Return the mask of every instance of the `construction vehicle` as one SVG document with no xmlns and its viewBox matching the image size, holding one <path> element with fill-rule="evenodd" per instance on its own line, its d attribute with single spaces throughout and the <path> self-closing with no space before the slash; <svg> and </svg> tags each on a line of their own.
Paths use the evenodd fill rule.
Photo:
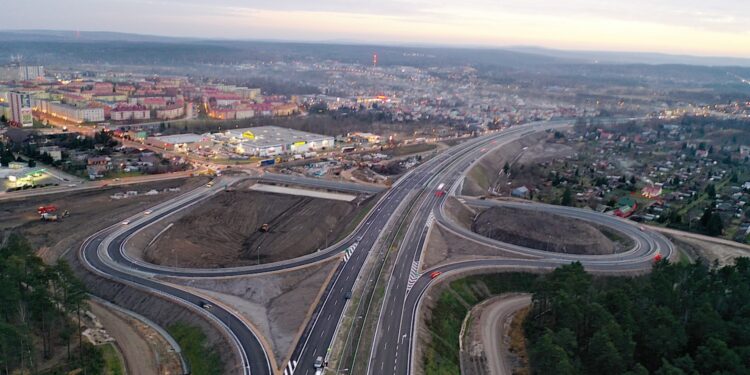
<svg viewBox="0 0 750 375">
<path fill-rule="evenodd" d="M 264 233 L 269 231 L 269 224 L 267 223 L 263 223 L 259 230 L 259 231 Z"/>
<path fill-rule="evenodd" d="M 201 170 L 200 170 L 194 173 L 195 176 L 215 176 L 218 174 L 217 173 L 214 169 L 208 168 L 209 169 Z"/>
<path fill-rule="evenodd" d="M 49 213 L 46 212 L 41 214 L 41 220 L 44 221 L 58 221 L 58 216 L 57 214 Z"/>
<path fill-rule="evenodd" d="M 57 211 L 58 207 L 54 205 L 48 205 L 44 206 L 40 206 L 37 210 L 38 214 L 41 215 L 47 213 L 52 213 Z"/>
<path fill-rule="evenodd" d="M 42 221 L 57 221 L 69 215 L 69 211 L 65 210 L 62 214 L 63 215 L 57 215 L 54 211 L 50 212 L 44 212 L 40 214 L 40 217 Z"/>
</svg>

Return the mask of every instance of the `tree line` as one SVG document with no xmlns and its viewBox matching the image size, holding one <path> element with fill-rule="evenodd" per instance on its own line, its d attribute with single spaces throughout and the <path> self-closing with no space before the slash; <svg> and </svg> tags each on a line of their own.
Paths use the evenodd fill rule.
<svg viewBox="0 0 750 375">
<path fill-rule="evenodd" d="M 76 278 L 68 264 L 63 261 L 51 266 L 45 264 L 33 252 L 28 242 L 18 235 L 11 234 L 0 250 L 0 375 L 20 373 L 39 374 L 42 363 L 52 359 L 60 350 L 65 350 L 64 361 L 44 370 L 44 374 L 64 374 L 80 368 L 82 374 L 99 374 L 103 371 L 104 361 L 99 350 L 82 340 L 83 327 L 81 321 L 87 298 L 86 291 L 81 281 Z"/>
<path fill-rule="evenodd" d="M 532 369 L 535 374 L 618 374 L 637 375 L 750 374 L 750 258 L 741 258 L 733 266 L 711 267 L 705 264 L 671 264 L 665 261 L 658 262 L 650 275 L 636 278 L 592 278 L 579 262 L 562 267 L 539 279 L 534 287 L 532 309 L 525 323 Z"/>
</svg>

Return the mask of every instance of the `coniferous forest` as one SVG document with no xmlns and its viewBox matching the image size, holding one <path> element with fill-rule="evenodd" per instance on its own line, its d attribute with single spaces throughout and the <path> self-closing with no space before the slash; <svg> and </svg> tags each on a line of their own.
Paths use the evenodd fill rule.
<svg viewBox="0 0 750 375">
<path fill-rule="evenodd" d="M 750 374 L 750 259 L 740 258 L 734 266 L 710 267 L 704 264 L 671 264 L 663 261 L 656 264 L 651 275 L 635 278 L 594 278 L 585 272 L 580 262 L 562 267 L 539 279 L 534 287 L 532 308 L 525 323 L 532 369 L 537 374 L 656 374 L 660 375 L 703 374 Z"/>
<path fill-rule="evenodd" d="M 83 285 L 74 275 L 66 262 L 62 261 L 53 266 L 44 264 L 41 259 L 35 256 L 27 242 L 19 236 L 11 235 L 0 250 L 0 374 L 28 373 L 63 374 L 79 368 L 83 374 L 98 374 L 102 372 L 104 363 L 100 350 L 80 339 L 84 328 L 80 323 L 86 304 L 87 295 Z M 49 359 L 62 357 L 62 360 L 55 360 L 53 367 L 43 368 Z"/>
</svg>

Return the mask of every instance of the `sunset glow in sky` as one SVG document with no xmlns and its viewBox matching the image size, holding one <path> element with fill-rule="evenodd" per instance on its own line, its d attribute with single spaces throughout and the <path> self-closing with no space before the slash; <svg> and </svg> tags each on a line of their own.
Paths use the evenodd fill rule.
<svg viewBox="0 0 750 375">
<path fill-rule="evenodd" d="M 746 0 L 616 0 L 530 0 L 398 1 L 292 0 L 288 1 L 222 0 L 32 0 L 28 1 L 9 1 L 3 8 L 10 13 L 3 17 L 2 29 L 55 29 L 93 31 L 113 31 L 144 34 L 214 38 L 414 44 L 418 43 L 459 46 L 512 46 L 523 45 L 565 49 L 657 52 L 680 54 L 750 57 L 750 3 Z"/>
</svg>

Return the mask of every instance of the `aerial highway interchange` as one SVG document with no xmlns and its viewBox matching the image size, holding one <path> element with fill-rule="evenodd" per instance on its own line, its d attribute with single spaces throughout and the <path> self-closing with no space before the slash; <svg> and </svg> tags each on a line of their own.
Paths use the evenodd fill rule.
<svg viewBox="0 0 750 375">
<path fill-rule="evenodd" d="M 389 246 L 386 230 L 404 215 L 412 215 L 405 228 L 405 235 L 398 245 L 395 265 L 388 277 L 384 300 L 377 312 L 377 326 L 368 361 L 367 374 L 411 374 L 414 368 L 415 336 L 418 312 L 425 293 L 436 280 L 431 276 L 474 270 L 550 270 L 573 261 L 581 261 L 588 270 L 600 272 L 638 271 L 650 268 L 655 255 L 668 258 L 673 254 L 673 246 L 665 237 L 623 220 L 591 211 L 532 203 L 511 203 L 458 197 L 469 206 L 509 205 L 593 221 L 620 231 L 633 239 L 635 244 L 630 250 L 613 255 L 591 256 L 552 253 L 499 242 L 473 232 L 453 222 L 444 212 L 447 198 L 458 195 L 465 175 L 488 149 L 498 148 L 532 133 L 568 126 L 566 121 L 550 121 L 517 126 L 471 139 L 438 154 L 402 177 L 386 192 L 352 233 L 342 240 L 326 249 L 291 260 L 254 266 L 218 269 L 191 269 L 160 266 L 133 259 L 124 252 L 124 244 L 140 230 L 177 212 L 186 209 L 216 194 L 243 177 L 223 177 L 213 186 L 203 186 L 152 208 L 148 215 L 138 214 L 122 223 L 93 234 L 81 246 L 79 256 L 92 272 L 130 286 L 150 291 L 204 315 L 222 329 L 230 339 L 242 364 L 240 372 L 254 375 L 277 374 L 315 374 L 317 370 L 313 365 L 318 357 L 328 357 L 350 300 L 348 296 L 355 290 L 367 260 L 378 247 Z M 295 268 L 339 256 L 348 249 L 350 255 L 342 260 L 296 345 L 289 362 L 275 366 L 263 341 L 243 317 L 231 308 L 179 287 L 158 280 L 154 276 L 172 276 L 194 278 L 260 274 Z M 457 261 L 421 271 L 421 261 L 430 228 L 439 225 L 469 241 L 524 255 L 523 259 L 501 258 L 477 261 Z M 274 182 L 305 184 L 305 180 L 294 181 L 285 176 L 266 176 Z M 317 183 L 316 188 L 338 188 L 333 185 Z M 339 187 L 343 190 L 354 188 L 348 185 Z M 436 194 L 439 186 L 446 194 Z"/>
</svg>

